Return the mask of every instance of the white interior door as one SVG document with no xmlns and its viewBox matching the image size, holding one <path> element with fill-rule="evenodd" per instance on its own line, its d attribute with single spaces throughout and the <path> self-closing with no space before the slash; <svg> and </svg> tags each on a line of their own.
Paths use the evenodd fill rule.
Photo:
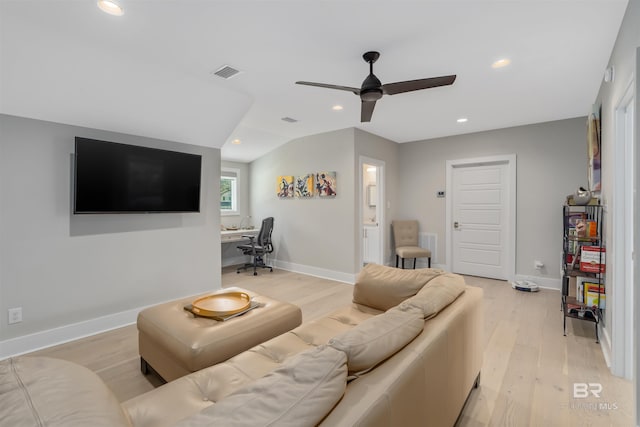
<svg viewBox="0 0 640 427">
<path fill-rule="evenodd" d="M 510 275 L 509 261 L 510 239 L 510 182 L 511 177 L 508 161 L 496 161 L 492 162 L 468 163 L 452 166 L 451 173 L 450 192 L 451 196 L 450 229 L 451 236 L 450 259 L 451 270 L 456 273 L 507 280 Z"/>
</svg>

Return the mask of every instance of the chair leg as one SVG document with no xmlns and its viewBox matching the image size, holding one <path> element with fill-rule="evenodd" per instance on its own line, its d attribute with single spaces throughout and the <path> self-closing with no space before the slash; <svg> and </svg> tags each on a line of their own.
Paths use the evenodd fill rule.
<svg viewBox="0 0 640 427">
<path fill-rule="evenodd" d="M 396 263 L 395 267 L 398 268 L 399 261 L 399 257 L 400 256 L 396 255 Z"/>
<path fill-rule="evenodd" d="M 428 257 L 428 268 L 431 268 L 431 257 Z"/>
<path fill-rule="evenodd" d="M 402 260 L 402 269 L 404 269 L 405 268 L 404 263 L 405 259 L 403 257 Z"/>
<path fill-rule="evenodd" d="M 414 258 L 413 264 L 413 268 L 415 271 L 416 266 L 416 262 L 417 258 Z"/>
</svg>

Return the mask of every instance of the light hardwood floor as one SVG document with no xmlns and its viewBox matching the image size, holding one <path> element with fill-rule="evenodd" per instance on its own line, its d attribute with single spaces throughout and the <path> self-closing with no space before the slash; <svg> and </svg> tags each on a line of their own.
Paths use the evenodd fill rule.
<svg viewBox="0 0 640 427">
<path fill-rule="evenodd" d="M 567 337 L 563 336 L 559 292 L 550 290 L 530 293 L 514 291 L 506 282 L 466 276 L 467 284 L 484 288 L 485 324 L 485 350 L 480 387 L 473 390 L 458 422 L 458 426 L 633 426 L 633 383 L 611 375 L 595 337 L 593 323 L 567 319 Z M 119 399 L 123 401 L 159 386 L 161 381 L 152 375 L 145 376 L 140 373 L 135 324 L 98 335 L 31 353 L 67 359 L 81 364 L 96 372 L 111 388 Z M 353 287 L 347 284 L 280 270 L 262 271 L 256 278 L 250 273 L 236 274 L 232 268 L 223 269 L 222 280 L 223 287 L 239 286 L 279 300 L 288 301 L 301 307 L 304 321 L 320 317 L 350 302 Z M 600 398 L 573 398 L 573 383 L 599 383 L 603 386 Z"/>
</svg>

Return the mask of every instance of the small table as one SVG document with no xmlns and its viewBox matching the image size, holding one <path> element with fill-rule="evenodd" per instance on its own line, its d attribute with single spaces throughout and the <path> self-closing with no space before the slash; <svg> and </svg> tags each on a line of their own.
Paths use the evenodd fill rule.
<svg viewBox="0 0 640 427">
<path fill-rule="evenodd" d="M 225 321 L 219 321 L 204 317 L 197 317 L 183 308 L 200 296 L 185 298 L 147 308 L 139 313 L 137 323 L 142 373 L 147 374 L 150 368 L 165 380 L 170 381 L 223 361 L 300 325 L 302 321 L 302 314 L 300 308 L 292 304 L 276 300 L 239 288 L 234 287 L 224 289 L 218 292 L 228 292 L 232 291 L 245 292 L 252 297 L 252 301 L 260 303 L 260 307 L 253 309 L 242 315 Z"/>
</svg>

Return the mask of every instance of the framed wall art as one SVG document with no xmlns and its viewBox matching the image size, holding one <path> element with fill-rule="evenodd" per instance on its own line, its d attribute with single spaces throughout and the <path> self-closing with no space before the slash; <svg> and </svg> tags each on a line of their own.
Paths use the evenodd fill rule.
<svg viewBox="0 0 640 427">
<path fill-rule="evenodd" d="M 326 171 L 324 172 L 317 172 L 315 176 L 315 193 L 320 197 L 335 197 L 337 194 L 337 180 L 335 171 Z"/>
</svg>

